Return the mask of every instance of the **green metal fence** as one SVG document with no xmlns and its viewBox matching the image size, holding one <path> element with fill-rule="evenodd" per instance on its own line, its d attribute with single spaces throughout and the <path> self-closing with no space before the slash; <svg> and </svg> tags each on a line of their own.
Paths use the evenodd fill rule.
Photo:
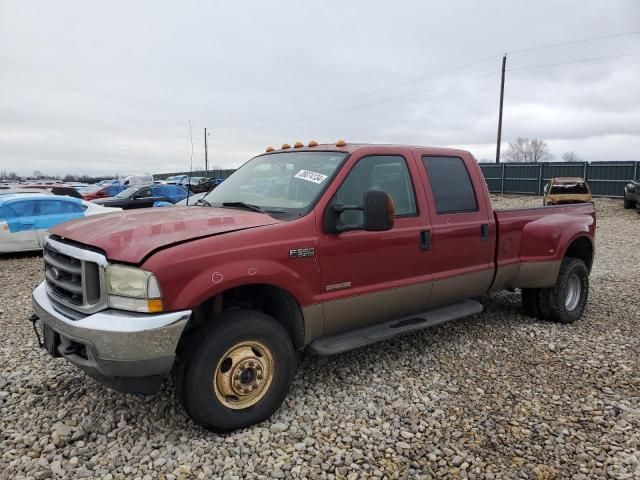
<svg viewBox="0 0 640 480">
<path fill-rule="evenodd" d="M 480 164 L 490 193 L 507 193 L 541 195 L 545 184 L 549 179 L 557 177 L 581 177 L 586 179 L 594 196 L 617 197 L 622 197 L 624 186 L 630 179 L 640 180 L 640 162 L 629 161 L 629 162 L 582 162 L 570 163 L 564 162 L 520 163 Z"/>
</svg>

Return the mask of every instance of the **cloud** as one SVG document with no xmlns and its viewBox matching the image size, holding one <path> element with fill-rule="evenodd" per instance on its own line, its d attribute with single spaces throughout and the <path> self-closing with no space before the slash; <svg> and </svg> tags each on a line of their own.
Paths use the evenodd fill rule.
<svg viewBox="0 0 640 480">
<path fill-rule="evenodd" d="M 640 20 L 640 5 L 632 0 L 612 2 L 543 0 L 527 4 L 495 0 L 456 2 L 403 2 L 392 7 L 361 0 L 346 3 L 333 0 L 311 6 L 292 1 L 255 3 L 221 2 L 55 2 L 1 2 L 0 8 L 0 168 L 28 174 L 36 169 L 53 174 L 79 173 L 98 174 L 160 172 L 188 169 L 190 147 L 187 119 L 193 124 L 195 166 L 203 165 L 203 126 L 210 128 L 210 163 L 233 168 L 268 146 L 308 139 L 468 146 L 477 157 L 494 158 L 501 54 L 510 50 L 506 85 L 503 140 L 523 136 L 547 139 L 557 158 L 565 150 L 574 150 L 585 159 L 640 160 L 640 90 L 636 86 L 640 71 L 640 56 L 523 70 L 532 66 L 640 51 L 640 35 L 515 53 L 523 48 L 636 30 Z M 480 59 L 487 60 L 440 75 L 433 75 Z"/>
</svg>

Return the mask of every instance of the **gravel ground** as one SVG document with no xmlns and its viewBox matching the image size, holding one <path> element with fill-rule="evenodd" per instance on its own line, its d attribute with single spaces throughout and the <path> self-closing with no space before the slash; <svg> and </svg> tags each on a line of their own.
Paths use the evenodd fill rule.
<svg viewBox="0 0 640 480">
<path fill-rule="evenodd" d="M 573 325 L 560 325 L 524 318 L 517 293 L 500 293 L 483 299 L 487 310 L 481 315 L 335 357 L 303 356 L 288 399 L 271 420 L 257 426 L 224 436 L 206 432 L 192 424 L 177 404 L 169 381 L 156 396 L 140 397 L 115 393 L 89 379 L 63 360 L 53 360 L 37 348 L 27 316 L 31 313 L 30 292 L 42 277 L 40 256 L 17 256 L 0 259 L 0 322 L 3 334 L 0 350 L 0 472 L 2 478 L 318 478 L 526 478 L 545 479 L 640 478 L 640 307 L 638 303 L 638 267 L 640 263 L 640 214 L 623 210 L 621 200 L 596 200 L 599 217 L 596 259 L 591 280 L 590 300 L 585 318 Z M 530 197 L 494 198 L 497 208 L 540 205 L 540 199 Z"/>
</svg>

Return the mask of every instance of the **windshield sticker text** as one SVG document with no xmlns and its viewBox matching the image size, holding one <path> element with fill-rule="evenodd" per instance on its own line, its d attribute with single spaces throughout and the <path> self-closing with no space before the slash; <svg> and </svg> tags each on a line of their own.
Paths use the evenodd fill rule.
<svg viewBox="0 0 640 480">
<path fill-rule="evenodd" d="M 312 182 L 318 184 L 320 184 L 329 177 L 326 175 L 320 173 L 307 170 L 301 170 L 295 174 L 294 178 L 296 178 Z"/>
</svg>

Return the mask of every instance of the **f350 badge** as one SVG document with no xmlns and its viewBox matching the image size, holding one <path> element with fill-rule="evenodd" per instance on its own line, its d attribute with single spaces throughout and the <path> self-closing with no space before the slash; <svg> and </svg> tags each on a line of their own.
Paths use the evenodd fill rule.
<svg viewBox="0 0 640 480">
<path fill-rule="evenodd" d="M 311 257 L 315 256 L 315 248 L 311 247 L 310 248 L 306 248 L 290 249 L 289 252 L 289 258 L 296 258 Z"/>
</svg>

